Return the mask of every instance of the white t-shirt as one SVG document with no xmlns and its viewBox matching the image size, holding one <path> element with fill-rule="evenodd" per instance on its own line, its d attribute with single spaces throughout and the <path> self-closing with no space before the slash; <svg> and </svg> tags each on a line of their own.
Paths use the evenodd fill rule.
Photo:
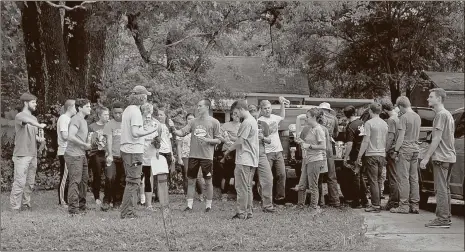
<svg viewBox="0 0 465 252">
<path fill-rule="evenodd" d="M 159 152 L 162 153 L 172 153 L 172 146 L 171 141 L 172 135 L 169 131 L 168 127 L 164 124 L 160 124 L 161 129 L 160 144 L 160 148 Z"/>
<path fill-rule="evenodd" d="M 67 145 L 67 140 L 63 139 L 61 132 L 68 132 L 68 130 L 71 119 L 68 115 L 64 114 L 60 116 L 57 122 L 57 138 L 58 146 L 57 155 L 64 155 Z"/>
<path fill-rule="evenodd" d="M 265 143 L 265 152 L 266 154 L 275 152 L 279 152 L 283 151 L 278 131 L 279 127 L 279 123 L 284 119 L 282 117 L 277 115 L 271 114 L 269 118 L 262 116 L 257 120 L 263 121 L 267 123 L 269 127 L 271 143 L 269 144 Z"/>
</svg>

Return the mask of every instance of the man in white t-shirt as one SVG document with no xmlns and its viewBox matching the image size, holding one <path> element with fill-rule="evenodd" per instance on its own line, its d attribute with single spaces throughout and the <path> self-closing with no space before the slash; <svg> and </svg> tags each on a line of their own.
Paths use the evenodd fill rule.
<svg viewBox="0 0 465 252">
<path fill-rule="evenodd" d="M 58 147 L 57 154 L 60 164 L 60 183 L 58 189 L 58 193 L 59 205 L 67 207 L 68 184 L 67 180 L 68 176 L 68 170 L 64 158 L 64 154 L 67 146 L 68 134 L 68 129 L 71 119 L 77 112 L 75 106 L 75 100 L 67 100 L 63 107 L 63 114 L 59 118 L 57 122 L 57 139 Z"/>
<path fill-rule="evenodd" d="M 284 99 L 280 96 L 281 109 L 280 116 L 272 114 L 271 104 L 268 100 L 264 100 L 260 102 L 260 106 L 263 114 L 258 120 L 267 123 L 269 126 L 271 143 L 265 143 L 265 152 L 273 172 L 273 176 L 275 181 L 274 186 L 275 203 L 279 204 L 284 203 L 285 195 L 285 189 L 286 175 L 284 159 L 282 153 L 283 149 L 281 143 L 278 130 L 279 130 L 279 124 L 285 117 L 285 106 Z"/>
</svg>

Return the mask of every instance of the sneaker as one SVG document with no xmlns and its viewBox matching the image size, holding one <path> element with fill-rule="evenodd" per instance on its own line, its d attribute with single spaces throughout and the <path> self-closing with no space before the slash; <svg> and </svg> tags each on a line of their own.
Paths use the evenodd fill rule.
<svg viewBox="0 0 465 252">
<path fill-rule="evenodd" d="M 207 207 L 205 210 L 206 214 L 207 213 L 211 211 L 211 207 Z"/>
<path fill-rule="evenodd" d="M 246 218 L 246 219 L 250 219 L 253 218 L 253 213 L 247 213 Z"/>
<path fill-rule="evenodd" d="M 436 219 L 429 222 L 430 223 L 425 224 L 425 227 L 432 228 L 450 228 L 451 224 L 451 222 L 449 221 L 442 221 L 438 219 Z"/>
<path fill-rule="evenodd" d="M 380 207 L 377 207 L 371 206 L 366 208 L 365 207 L 365 212 L 378 213 L 380 213 Z"/>
<path fill-rule="evenodd" d="M 146 208 L 149 212 L 150 211 L 155 212 L 157 210 L 151 205 Z"/>
<path fill-rule="evenodd" d="M 285 203 L 285 198 L 283 197 L 281 198 L 277 198 L 274 200 L 275 204 L 280 205 L 284 205 Z"/>
<path fill-rule="evenodd" d="M 398 208 L 392 208 L 391 207 L 390 212 L 393 213 L 408 214 L 409 212 L 409 210 L 401 207 L 396 207 Z"/>
<path fill-rule="evenodd" d="M 414 214 L 419 214 L 419 210 L 414 208 L 411 208 L 409 211 L 409 213 Z"/>
<path fill-rule="evenodd" d="M 224 202 L 227 202 L 228 198 L 228 195 L 226 194 L 222 194 L 222 198 L 220 199 Z"/>
<path fill-rule="evenodd" d="M 184 212 L 188 212 L 192 211 L 192 208 L 188 207 L 187 206 L 184 210 Z"/>
<path fill-rule="evenodd" d="M 320 207 L 314 208 L 309 207 L 310 213 L 311 215 L 315 215 L 321 213 L 321 211 L 322 211 Z"/>
<path fill-rule="evenodd" d="M 30 205 L 24 204 L 23 206 L 22 204 L 21 211 L 31 211 L 32 209 Z"/>
<path fill-rule="evenodd" d="M 102 203 L 100 199 L 98 199 L 95 201 L 96 205 L 101 205 Z"/>
<path fill-rule="evenodd" d="M 246 216 L 243 214 L 237 214 L 233 216 L 232 219 L 246 219 Z"/>
<path fill-rule="evenodd" d="M 103 203 L 101 207 L 101 210 L 105 212 L 109 210 L 110 209 L 110 205 L 107 203 Z"/>
<path fill-rule="evenodd" d="M 266 207 L 268 208 L 263 208 L 263 212 L 268 213 L 275 213 L 276 212 L 276 208 L 272 207 Z"/>
<path fill-rule="evenodd" d="M 66 209 L 68 208 L 68 205 L 66 204 L 61 204 L 61 208 L 62 207 Z"/>
<path fill-rule="evenodd" d="M 390 211 L 392 208 L 397 208 L 398 206 L 398 204 L 396 203 L 389 202 L 384 206 L 383 205 L 382 210 Z"/>
</svg>

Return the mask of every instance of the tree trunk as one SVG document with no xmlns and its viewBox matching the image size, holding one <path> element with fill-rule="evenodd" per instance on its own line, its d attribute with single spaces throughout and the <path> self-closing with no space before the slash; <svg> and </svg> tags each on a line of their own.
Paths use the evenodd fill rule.
<svg viewBox="0 0 465 252">
<path fill-rule="evenodd" d="M 24 39 L 26 46 L 25 52 L 28 76 L 29 91 L 37 96 L 41 106 L 38 106 L 38 112 L 43 113 L 47 111 L 49 105 L 55 104 L 58 102 L 64 102 L 64 97 L 69 95 L 68 89 L 61 86 L 65 84 L 72 84 L 73 78 L 68 69 L 67 59 L 62 37 L 62 33 L 59 10 L 43 2 L 29 2 L 24 6 L 22 14 L 22 23 Z"/>
</svg>

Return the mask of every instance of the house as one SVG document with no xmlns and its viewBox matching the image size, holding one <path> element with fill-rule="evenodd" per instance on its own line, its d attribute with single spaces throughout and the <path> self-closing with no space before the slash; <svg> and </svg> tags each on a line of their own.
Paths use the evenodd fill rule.
<svg viewBox="0 0 465 252">
<path fill-rule="evenodd" d="M 268 100 L 273 104 L 279 104 L 278 97 L 283 96 L 290 101 L 292 105 L 302 105 L 310 95 L 307 76 L 301 73 L 297 72 L 285 75 L 266 70 L 266 63 L 264 57 L 236 56 L 226 56 L 212 59 L 213 68 L 209 72 L 213 76 L 213 81 L 221 88 L 229 89 L 231 92 L 244 94 L 248 103 L 258 105 L 261 100 Z M 234 101 L 232 100 L 221 100 L 222 106 L 214 106 L 213 116 L 221 122 L 229 121 L 230 115 L 228 109 Z"/>
<path fill-rule="evenodd" d="M 423 80 L 415 85 L 412 90 L 410 95 L 410 99 L 413 106 L 424 107 L 428 107 L 427 99 L 429 95 L 429 90 L 433 88 L 441 88 L 445 89 L 447 94 L 447 98 L 444 104 L 446 109 L 452 111 L 464 107 L 464 73 L 431 72 L 425 71 L 420 74 L 420 78 Z"/>
</svg>

